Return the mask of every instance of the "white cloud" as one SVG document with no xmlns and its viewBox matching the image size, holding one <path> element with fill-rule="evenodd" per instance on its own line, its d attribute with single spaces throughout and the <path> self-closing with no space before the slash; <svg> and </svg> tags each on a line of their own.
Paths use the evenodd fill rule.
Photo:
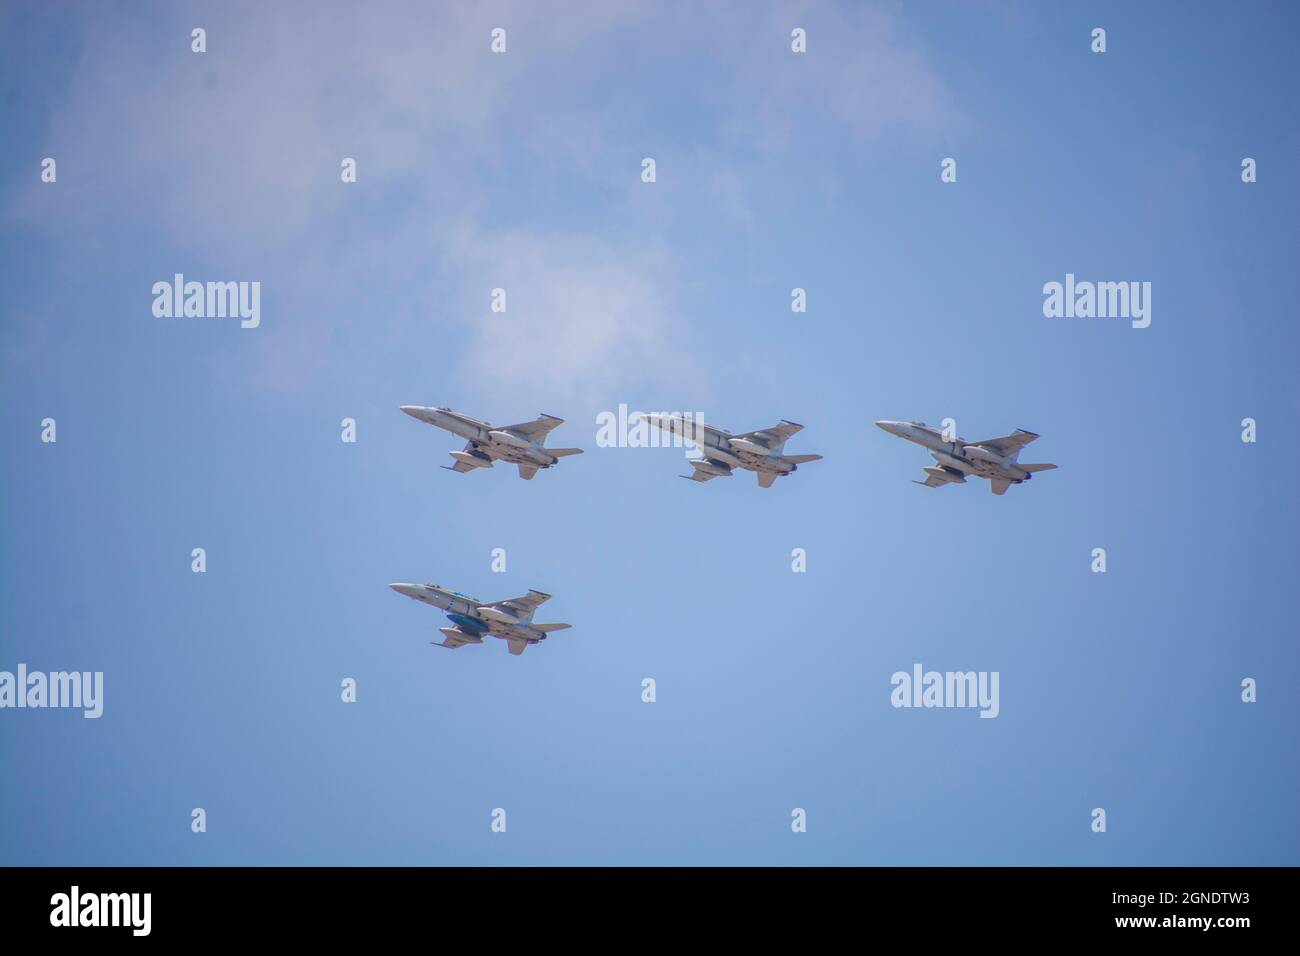
<svg viewBox="0 0 1300 956">
<path fill-rule="evenodd" d="M 489 381 L 491 393 L 518 396 L 544 396 L 592 404 L 625 401 L 628 391 L 649 382 L 682 383 L 697 370 L 689 333 L 674 316 L 675 272 L 681 267 L 665 252 L 650 246 L 616 249 L 596 239 L 561 234 L 505 233 L 484 236 L 464 229 L 449 239 L 450 267 L 464 278 L 466 291 L 458 303 L 469 340 L 460 374 L 466 383 Z M 499 286 L 507 290 L 507 312 L 491 313 L 488 293 Z"/>
<path fill-rule="evenodd" d="M 10 203 L 9 222 L 55 234 L 71 256 L 104 241 L 169 249 L 177 259 L 146 264 L 162 278 L 181 268 L 179 259 L 214 263 L 232 278 L 276 277 L 265 297 L 281 310 L 225 369 L 271 388 L 296 391 L 330 370 L 340 330 L 363 324 L 376 339 L 409 337 L 420 321 L 413 306 L 378 315 L 357 306 L 368 286 L 410 287 L 414 302 L 455 302 L 460 312 L 441 317 L 468 335 L 460 376 L 469 383 L 493 375 L 522 390 L 594 395 L 652 380 L 665 392 L 698 375 L 690 334 L 675 317 L 685 289 L 707 278 L 675 243 L 703 226 L 711 237 L 761 224 L 760 206 L 783 184 L 784 164 L 812 131 L 862 145 L 898 134 L 932 136 L 952 119 L 942 86 L 916 45 L 899 36 L 899 15 L 889 9 L 822 5 L 756 12 L 750 5 L 657 5 L 603 2 L 557 7 L 520 3 L 331 5 L 328 15 L 285 3 L 212 7 L 197 18 L 208 30 L 208 54 L 188 50 L 193 13 L 163 9 L 159 16 L 124 24 L 118 11 L 79 10 L 85 52 L 52 107 L 45 151 L 61 162 L 57 193 L 31 180 Z M 487 290 L 501 284 L 510 290 L 507 317 L 487 312 Z M 639 183 L 640 158 L 650 152 L 661 158 L 660 183 Z M 796 24 L 809 29 L 809 54 L 791 54 L 788 31 Z M 339 183 L 339 161 L 356 157 L 362 182 L 354 187 Z M 565 211 L 568 222 L 554 223 L 526 201 L 534 195 Z M 509 53 L 489 53 L 489 30 L 507 28 Z M 746 367 L 745 345 L 738 342 L 728 362 Z M 499 209 L 503 191 L 518 202 Z M 692 83 L 695 67 L 711 79 Z"/>
</svg>

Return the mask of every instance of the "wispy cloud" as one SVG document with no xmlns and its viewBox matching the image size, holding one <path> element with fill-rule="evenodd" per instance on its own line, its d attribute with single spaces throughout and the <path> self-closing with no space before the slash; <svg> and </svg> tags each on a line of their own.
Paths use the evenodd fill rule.
<svg viewBox="0 0 1300 956">
<path fill-rule="evenodd" d="M 679 290 L 673 276 L 681 267 L 667 252 L 643 245 L 617 248 L 597 239 L 565 234 L 503 233 L 485 236 L 465 230 L 449 238 L 450 265 L 474 291 L 460 303 L 469 342 L 460 372 L 465 381 L 490 380 L 492 391 L 527 395 L 546 394 L 590 403 L 643 384 L 651 376 L 676 382 L 696 368 L 687 331 L 675 316 L 673 299 Z M 507 312 L 494 314 L 488 311 L 488 291 L 496 286 L 507 289 Z"/>
<path fill-rule="evenodd" d="M 947 95 L 919 48 L 902 37 L 896 8 L 816 5 L 756 13 L 748 4 L 661 6 L 605 2 L 554 7 L 515 1 L 498 4 L 383 4 L 379 6 L 264 4 L 134 13 L 138 28 L 122 29 L 120 11 L 78 10 L 83 55 L 51 101 L 45 150 L 61 162 L 57 195 L 31 181 L 10 196 L 8 221 L 19 228 L 52 231 L 66 248 L 110 235 L 238 272 L 276 275 L 268 300 L 282 306 L 281 319 L 259 330 L 250 369 L 269 386 L 293 391 L 327 368 L 339 324 L 380 321 L 348 298 L 347 281 L 400 278 L 463 310 L 453 321 L 465 334 L 459 374 L 467 381 L 494 376 L 522 382 L 539 377 L 571 396 L 638 381 L 652 368 L 661 380 L 694 373 L 675 309 L 697 275 L 686 244 L 703 208 L 713 230 L 746 229 L 781 178 L 781 165 L 813 128 L 841 127 L 863 146 L 895 134 L 931 136 L 952 120 Z M 666 161 L 665 176 L 651 195 L 637 178 L 641 157 L 650 153 Z M 506 286 L 510 311 L 502 317 L 486 311 L 487 290 Z M 353 188 L 338 182 L 342 157 L 356 157 L 362 182 Z M 791 54 L 788 33 L 796 24 L 809 30 L 809 54 Z M 189 30 L 199 24 L 208 30 L 208 53 L 190 53 Z M 399 304 L 381 316 L 399 334 L 413 327 Z M 498 25 L 508 30 L 508 53 L 489 53 L 489 32 Z M 179 266 L 156 262 L 159 277 Z"/>
</svg>

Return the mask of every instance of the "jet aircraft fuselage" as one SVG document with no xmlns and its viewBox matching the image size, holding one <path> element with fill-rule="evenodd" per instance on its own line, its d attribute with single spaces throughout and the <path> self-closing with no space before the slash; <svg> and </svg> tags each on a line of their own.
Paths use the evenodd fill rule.
<svg viewBox="0 0 1300 956">
<path fill-rule="evenodd" d="M 537 470 L 551 467 L 563 457 L 582 453 L 579 448 L 549 449 L 544 446 L 546 435 L 564 421 L 553 416 L 542 415 L 534 421 L 508 426 L 498 427 L 447 408 L 404 405 L 399 410 L 416 419 L 443 429 L 466 439 L 468 443 L 464 450 L 449 452 L 457 463 L 447 469 L 463 473 L 479 468 L 491 468 L 497 459 L 518 466 L 521 477 L 531 480 Z"/>
<path fill-rule="evenodd" d="M 927 481 L 919 482 L 935 488 L 949 483 L 964 484 L 967 477 L 974 476 L 990 480 L 994 494 L 1003 494 L 1009 486 L 1029 481 L 1035 472 L 1054 469 L 1054 464 L 1021 464 L 1018 459 L 1021 449 L 1038 437 L 1035 433 L 1017 429 L 1012 435 L 986 441 L 970 442 L 954 434 L 949 441 L 941 430 L 918 421 L 899 421 L 881 420 L 874 423 L 884 431 L 928 448 L 938 467 L 926 467 Z"/>
<path fill-rule="evenodd" d="M 699 424 L 680 414 L 650 413 L 643 416 L 652 426 L 677 435 L 699 447 L 702 457 L 689 460 L 694 472 L 686 477 L 699 483 L 717 477 L 730 477 L 736 468 L 756 472 L 759 487 L 769 488 L 777 478 L 797 472 L 798 465 L 822 459 L 820 454 L 787 455 L 784 451 L 785 442 L 804 427 L 800 424 L 785 421 L 766 429 L 736 435 L 715 426 Z"/>
<path fill-rule="evenodd" d="M 440 646 L 455 649 L 469 643 L 481 644 L 484 634 L 508 641 L 511 654 L 520 654 L 529 645 L 545 640 L 549 633 L 568 628 L 569 624 L 535 624 L 532 619 L 536 608 L 551 596 L 542 592 L 530 591 L 523 597 L 487 603 L 435 584 L 394 583 L 389 586 L 398 593 L 444 611 L 455 626 L 440 628 L 446 639 Z"/>
</svg>

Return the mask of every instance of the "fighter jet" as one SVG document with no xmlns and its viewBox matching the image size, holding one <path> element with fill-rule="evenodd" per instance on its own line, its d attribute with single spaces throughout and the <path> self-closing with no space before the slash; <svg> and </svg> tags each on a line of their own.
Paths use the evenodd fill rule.
<svg viewBox="0 0 1300 956">
<path fill-rule="evenodd" d="M 510 655 L 521 655 L 528 646 L 545 640 L 550 633 L 569 628 L 568 623 L 536 624 L 531 620 L 538 606 L 552 596 L 532 589 L 525 596 L 486 604 L 460 593 L 431 584 L 392 583 L 390 588 L 406 596 L 444 610 L 454 626 L 439 628 L 445 638 L 444 642 L 432 642 L 435 646 L 456 649 L 467 644 L 481 644 L 485 635 L 507 640 Z"/>
<path fill-rule="evenodd" d="M 795 473 L 797 465 L 822 459 L 820 454 L 785 455 L 783 449 L 787 440 L 802 429 L 802 425 L 786 421 L 765 429 L 734 435 L 723 429 L 705 424 L 701 428 L 688 417 L 675 414 L 652 413 L 642 416 L 651 424 L 665 431 L 675 433 L 700 446 L 703 457 L 689 460 L 693 467 L 693 474 L 680 476 L 700 483 L 719 477 L 730 477 L 736 467 L 756 472 L 758 486 L 769 488 L 778 477 Z"/>
<path fill-rule="evenodd" d="M 1056 464 L 1022 464 L 1017 459 L 1024 446 L 1038 438 L 1037 434 L 1020 429 L 1005 437 L 971 443 L 957 436 L 953 441 L 946 441 L 941 430 L 917 421 L 908 422 L 881 420 L 874 423 L 889 433 L 924 446 L 930 450 L 938 467 L 924 467 L 928 477 L 924 482 L 913 482 L 930 487 L 938 487 L 951 483 L 964 484 L 967 476 L 976 476 L 990 480 L 992 493 L 1003 496 L 1010 485 L 1029 481 L 1034 473 L 1058 468 Z"/>
<path fill-rule="evenodd" d="M 441 467 L 460 473 L 469 472 L 479 468 L 490 468 L 499 460 L 517 465 L 521 479 L 531 480 L 539 469 L 549 468 L 561 458 L 583 453 L 579 448 L 544 448 L 545 436 L 564 421 L 544 413 L 534 421 L 499 428 L 447 408 L 404 405 L 399 410 L 419 420 L 447 430 L 469 440 L 463 451 L 449 452 L 455 460 L 455 465 Z"/>
</svg>

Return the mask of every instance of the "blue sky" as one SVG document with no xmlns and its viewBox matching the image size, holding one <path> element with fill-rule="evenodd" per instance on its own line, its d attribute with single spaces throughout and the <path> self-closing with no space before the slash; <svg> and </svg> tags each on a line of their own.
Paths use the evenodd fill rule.
<svg viewBox="0 0 1300 956">
<path fill-rule="evenodd" d="M 6 4 L 0 12 L 0 442 L 0 669 L 104 671 L 104 713 L 0 710 L 0 862 L 31 864 L 1298 864 L 1295 614 L 1297 346 L 1292 288 L 1298 208 L 1295 12 L 1284 4 L 798 4 L 386 5 L 380 10 L 298 4 Z M 690 485 L 679 451 L 596 448 L 596 414 L 619 407 L 692 410 L 740 432 L 790 418 L 807 426 L 787 449 L 826 457 L 764 492 L 749 476 Z M 870 426 L 875 418 L 950 418 L 973 440 L 1027 428 L 1043 435 L 1024 456 L 1061 467 L 997 499 L 983 482 L 931 491 L 912 484 L 928 456 Z M 447 405 L 504 425 L 547 412 L 567 419 L 551 442 L 587 451 L 526 483 L 504 470 L 460 476 L 439 469 L 456 440 L 398 412 L 399 404 Z M 443 620 L 385 585 L 432 580 L 491 601 L 537 588 L 555 595 L 538 617 L 574 626 L 517 659 L 500 643 L 449 653 L 429 646 Z M 153 318 L 151 285 L 179 271 L 194 279 L 260 281 L 262 324 Z M 920 661 L 928 669 L 1000 672 L 1000 714 L 892 708 L 889 676 Z M 1044 318 L 1042 286 L 1069 273 L 1091 280 L 1152 282 L 1152 324 Z M 508 289 L 508 312 L 489 312 L 491 288 Z M 507 53 L 489 53 L 489 31 L 507 28 Z M 1241 703 L 1241 678 L 1258 680 L 1259 702 Z M 357 159 L 358 183 L 340 182 L 341 158 Z M 789 52 L 793 27 L 807 29 L 808 53 Z M 939 182 L 942 158 L 958 160 L 957 183 Z M 807 289 L 808 312 L 790 312 L 791 288 Z M 1093 27 L 1107 29 L 1107 53 L 1089 52 Z M 192 27 L 207 29 L 207 53 L 190 52 Z M 1107 549 L 1107 574 L 1090 573 L 1093 548 Z M 207 833 L 190 832 L 191 808 L 207 810 Z M 57 183 L 40 182 L 42 158 L 57 159 Z M 342 418 L 356 418 L 358 442 L 340 442 Z M 192 548 L 206 548 L 208 572 L 190 572 Z M 491 549 L 506 548 L 508 573 L 491 572 Z M 358 681 L 357 703 L 340 702 L 342 678 Z M 1090 832 L 1092 808 L 1106 808 L 1107 833 Z M 1240 181 L 1245 156 L 1258 160 L 1258 183 Z M 791 549 L 807 550 L 807 573 L 791 573 Z M 807 810 L 808 832 L 791 833 L 792 808 Z M 1246 416 L 1258 420 L 1258 443 L 1239 439 Z M 507 809 L 507 833 L 489 831 L 495 807 Z M 57 420 L 57 444 L 40 442 L 45 417 Z"/>
</svg>

